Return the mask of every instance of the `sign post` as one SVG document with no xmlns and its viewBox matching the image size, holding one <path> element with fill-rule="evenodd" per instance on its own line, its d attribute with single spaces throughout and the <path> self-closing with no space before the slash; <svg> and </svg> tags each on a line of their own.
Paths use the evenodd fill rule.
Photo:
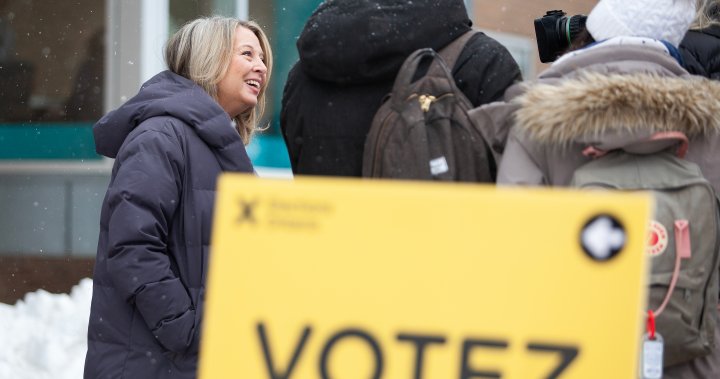
<svg viewBox="0 0 720 379">
<path fill-rule="evenodd" d="M 301 178 L 291 181 L 265 180 L 239 175 L 225 175 L 219 182 L 200 364 L 200 378 L 493 378 L 626 378 L 636 376 L 645 295 L 645 239 L 652 198 L 645 195 L 497 188 L 472 185 Z"/>
</svg>

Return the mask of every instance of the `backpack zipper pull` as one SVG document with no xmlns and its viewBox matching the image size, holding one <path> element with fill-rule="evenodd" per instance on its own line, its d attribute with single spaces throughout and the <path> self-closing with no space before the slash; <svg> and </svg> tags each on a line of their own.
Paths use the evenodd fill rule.
<svg viewBox="0 0 720 379">
<path fill-rule="evenodd" d="M 418 100 L 421 108 L 425 113 L 428 112 L 431 105 L 436 99 L 436 97 L 431 95 L 426 95 L 424 94 L 419 96 Z"/>
</svg>

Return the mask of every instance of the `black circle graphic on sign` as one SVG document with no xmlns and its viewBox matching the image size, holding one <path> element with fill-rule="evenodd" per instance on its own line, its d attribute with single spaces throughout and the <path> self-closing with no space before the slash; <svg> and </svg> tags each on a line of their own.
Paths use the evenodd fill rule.
<svg viewBox="0 0 720 379">
<path fill-rule="evenodd" d="M 580 233 L 580 243 L 585 253 L 594 260 L 601 261 L 607 261 L 615 257 L 624 249 L 627 239 L 627 235 L 625 227 L 615 217 L 605 214 L 601 214 L 590 219 L 583 227 Z"/>
</svg>

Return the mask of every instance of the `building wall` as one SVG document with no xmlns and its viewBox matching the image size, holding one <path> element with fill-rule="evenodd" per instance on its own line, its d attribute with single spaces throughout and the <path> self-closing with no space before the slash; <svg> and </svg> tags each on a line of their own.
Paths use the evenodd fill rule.
<svg viewBox="0 0 720 379">
<path fill-rule="evenodd" d="M 59 109 L 71 92 L 78 68 L 88 55 L 91 36 L 99 30 L 107 30 L 113 17 L 111 10 L 122 4 L 137 10 L 150 0 L 77 0 L 68 5 L 38 6 L 38 1 L 0 0 L 0 16 L 13 16 L 18 36 L 17 59 L 32 61 L 38 69 L 35 77 L 32 101 L 25 105 L 31 106 L 33 120 L 18 123 L 0 116 L 0 262 L 0 302 L 11 302 L 38 288 L 63 291 L 91 272 L 97 241 L 100 207 L 109 179 L 111 161 L 95 156 L 89 119 L 71 119 Z M 320 1 L 260 0 L 169 0 L 169 28 L 173 30 L 183 22 L 211 9 L 226 9 L 225 14 L 232 14 L 231 8 L 244 4 L 250 17 L 260 22 L 274 42 L 277 64 L 270 101 L 272 118 L 276 118 L 285 77 L 289 68 L 296 61 L 295 40 L 306 19 Z M 570 14 L 586 13 L 595 5 L 596 0 L 509 0 L 491 1 L 469 0 L 467 4 L 476 26 L 496 37 L 508 47 L 525 69 L 527 79 L 545 67 L 538 60 L 534 37 L 533 20 L 551 9 L 563 9 Z M 140 85 L 131 79 L 139 75 L 124 75 L 122 69 L 131 71 L 143 61 L 134 57 L 142 54 L 139 41 L 147 40 L 138 32 L 134 42 L 129 34 L 118 34 L 126 40 L 112 39 L 120 25 L 110 27 L 109 49 L 103 72 L 114 76 L 135 90 Z M 269 144 L 252 144 L 248 152 L 260 166 L 287 167 L 287 156 L 281 139 L 276 138 Z M 113 98 L 122 99 L 120 91 L 105 98 L 106 111 L 117 105 Z M 137 28 L 138 19 L 130 17 L 128 22 L 119 22 L 126 28 Z"/>
<path fill-rule="evenodd" d="M 495 1 L 473 0 L 471 8 L 474 25 L 483 30 L 505 34 L 530 41 L 534 49 L 534 74 L 542 71 L 548 66 L 540 62 L 537 53 L 534 26 L 534 19 L 541 17 L 549 10 L 564 10 L 568 15 L 583 14 L 587 15 L 597 2 L 597 0 L 537 0 L 533 1 L 521 0 L 507 0 Z"/>
<path fill-rule="evenodd" d="M 26 67 L 21 81 L 8 74 L 9 65 L 0 59 L 0 106 L 10 101 L 16 112 L 10 112 L 7 105 L 0 112 L 0 258 L 0 302 L 12 303 L 28 292 L 41 288 L 51 291 L 66 292 L 82 278 L 91 276 L 98 239 L 100 210 L 110 177 L 112 161 L 95 155 L 91 126 L 104 113 L 116 107 L 136 92 L 143 80 L 163 69 L 164 65 L 157 65 L 166 36 L 186 21 L 202 15 L 219 14 L 248 14 L 248 0 L 77 0 L 71 4 L 18 0 L 0 0 L 0 26 L 12 26 L 15 44 L 0 44 L 0 54 L 14 48 L 7 56 Z M 91 101 L 98 113 L 90 113 L 86 105 L 66 106 L 78 82 L 87 84 L 87 79 L 78 79 L 80 71 L 87 73 L 91 42 L 103 30 L 107 38 L 101 38 L 99 57 L 91 56 L 99 71 L 91 71 L 93 94 L 84 98 Z M 274 139 L 268 144 L 254 143 L 247 148 L 255 164 L 282 167 L 289 164 L 278 151 L 285 148 Z M 266 29 L 275 27 L 266 0 L 250 0 L 251 16 L 259 18 Z M 282 173 L 257 168 L 261 175 L 283 177 Z M 28 94 L 22 101 L 6 94 Z M 8 40 L 3 38 L 7 30 L 0 27 L 0 43 Z M 32 81 L 24 80 L 31 73 Z"/>
<path fill-rule="evenodd" d="M 1 173 L 2 182 L 0 189 L 0 208 L 4 214 L 0 218 L 0 239 L 3 253 L 15 255 L 31 255 L 49 257 L 78 256 L 93 257 L 97 246 L 98 224 L 100 208 L 110 177 L 105 173 L 85 173 L 65 174 L 43 173 Z"/>
</svg>

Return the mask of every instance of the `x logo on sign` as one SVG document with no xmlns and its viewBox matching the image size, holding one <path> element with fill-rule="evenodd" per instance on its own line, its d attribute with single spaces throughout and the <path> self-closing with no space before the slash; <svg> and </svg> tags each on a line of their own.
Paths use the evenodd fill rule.
<svg viewBox="0 0 720 379">
<path fill-rule="evenodd" d="M 237 220 L 238 223 L 242 223 L 247 222 L 252 223 L 256 223 L 255 214 L 254 215 L 255 206 L 257 205 L 257 201 L 251 201 L 249 202 L 241 199 L 239 202 L 240 210 L 240 214 Z"/>
</svg>

